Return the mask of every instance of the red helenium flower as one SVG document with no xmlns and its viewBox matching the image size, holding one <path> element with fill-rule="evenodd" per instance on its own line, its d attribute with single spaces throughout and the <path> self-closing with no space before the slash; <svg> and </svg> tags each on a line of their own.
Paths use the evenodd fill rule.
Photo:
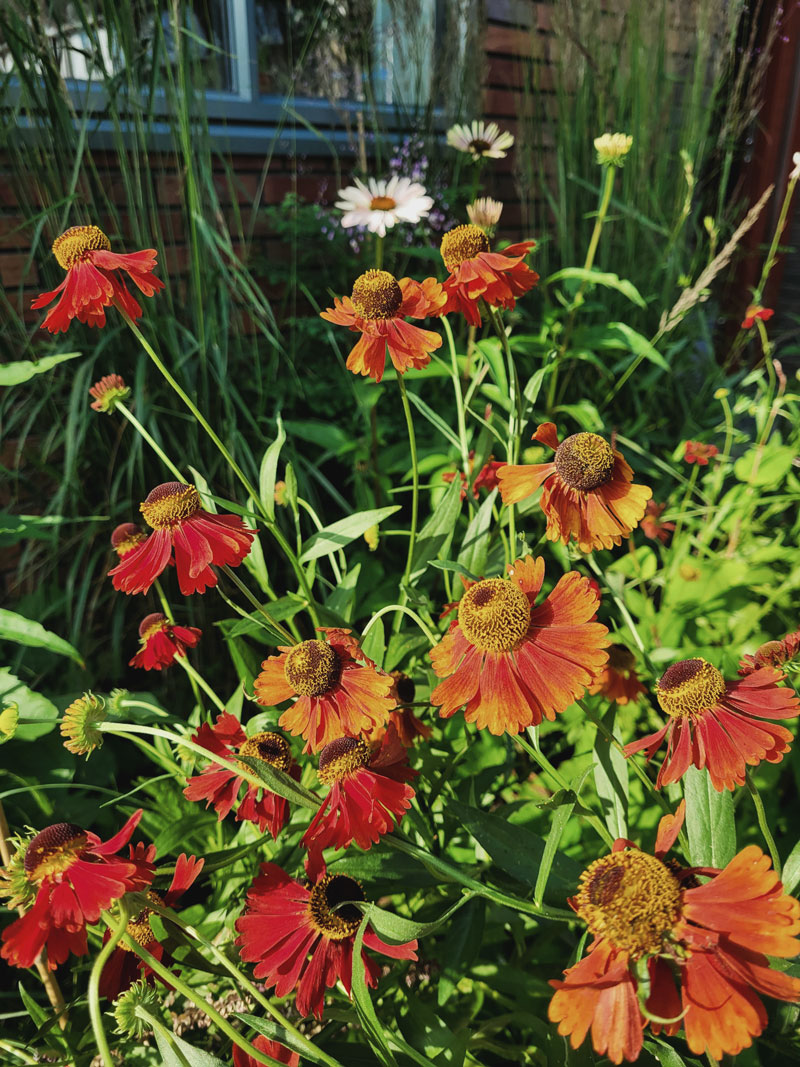
<svg viewBox="0 0 800 1067">
<path fill-rule="evenodd" d="M 763 667 L 769 666 L 777 668 L 784 663 L 795 658 L 800 650 L 800 629 L 787 635 L 779 641 L 770 641 L 761 645 L 753 655 L 745 654 L 740 661 L 738 675 L 746 676 Z"/>
<path fill-rule="evenodd" d="M 218 578 L 212 566 L 238 566 L 249 553 L 252 541 L 257 531 L 246 528 L 241 518 L 232 514 L 213 514 L 202 509 L 198 492 L 194 487 L 177 482 L 170 482 L 156 486 L 140 506 L 140 511 L 154 532 L 141 544 L 127 555 L 109 572 L 115 588 L 128 594 L 145 593 L 171 561 L 173 554 L 181 593 L 186 596 L 216 586 Z"/>
<path fill-rule="evenodd" d="M 621 706 L 636 701 L 646 690 L 639 680 L 635 668 L 635 658 L 629 649 L 621 645 L 611 644 L 608 649 L 608 660 L 588 690 L 591 695 L 601 694 Z"/>
<path fill-rule="evenodd" d="M 319 756 L 318 777 L 330 790 L 302 838 L 302 845 L 311 852 L 318 854 L 327 848 L 344 848 L 354 841 L 362 849 L 368 849 L 384 834 L 390 832 L 408 809 L 415 794 L 406 781 L 418 773 L 409 768 L 407 753 L 394 730 L 389 727 L 378 750 L 374 755 L 365 741 L 347 737 L 337 739 L 323 748 Z"/>
<path fill-rule="evenodd" d="M 406 318 L 420 319 L 441 315 L 446 299 L 441 285 L 431 277 L 420 283 L 408 278 L 396 279 L 386 270 L 369 270 L 358 278 L 354 284 L 351 297 L 335 298 L 333 307 L 321 313 L 321 317 L 337 325 L 347 326 L 352 332 L 361 332 L 361 337 L 349 354 L 346 365 L 353 373 L 371 377 L 379 383 L 383 376 L 387 349 L 393 365 L 401 375 L 411 368 L 422 368 L 430 362 L 430 353 L 442 346 L 440 335 L 406 322 Z"/>
<path fill-rule="evenodd" d="M 3 931 L 1 956 L 11 965 L 23 968 L 32 966 L 44 947 L 47 951 L 50 970 L 65 961 L 71 952 L 78 957 L 87 953 L 86 925 L 98 922 L 103 911 L 127 892 L 144 888 L 152 879 L 152 868 L 146 863 L 127 862 L 115 855 L 129 840 L 142 815 L 141 809 L 130 817 L 120 831 L 105 843 L 97 835 L 74 824 L 60 823 L 46 827 L 32 839 L 25 854 L 24 867 L 29 880 L 39 887 L 32 908 Z"/>
<path fill-rule="evenodd" d="M 698 441 L 687 441 L 685 444 L 685 451 L 684 458 L 687 463 L 691 464 L 696 463 L 700 466 L 704 466 L 708 465 L 710 459 L 718 455 L 719 451 L 715 445 L 705 443 Z"/>
<path fill-rule="evenodd" d="M 122 559 L 147 539 L 147 535 L 138 525 L 129 522 L 118 525 L 111 534 L 111 544 L 118 557 Z"/>
<path fill-rule="evenodd" d="M 660 517 L 667 507 L 666 503 L 657 503 L 651 499 L 647 501 L 645 515 L 640 522 L 640 527 L 645 536 L 653 540 L 658 539 L 665 545 L 676 528 L 675 523 L 662 521 Z"/>
<path fill-rule="evenodd" d="M 307 742 L 303 752 L 314 752 L 342 735 L 357 737 L 384 723 L 396 704 L 390 694 L 392 679 L 388 674 L 378 671 L 373 662 L 366 657 L 348 629 L 320 628 L 328 640 L 308 640 L 291 647 L 279 646 L 280 655 L 266 659 L 254 684 L 257 703 L 272 707 L 296 695 L 299 699 L 279 718 L 279 725 L 296 736 L 301 734 Z"/>
<path fill-rule="evenodd" d="M 744 784 L 747 765 L 756 766 L 763 760 L 774 763 L 781 761 L 792 740 L 792 735 L 786 728 L 764 720 L 794 718 L 800 714 L 800 705 L 792 690 L 778 685 L 785 675 L 770 667 L 765 667 L 731 683 L 726 683 L 721 673 L 704 659 L 694 658 L 678 662 L 670 667 L 657 683 L 656 694 L 662 708 L 670 718 L 662 729 L 625 747 L 628 756 L 643 750 L 649 761 L 667 737 L 667 753 L 657 779 L 656 788 L 679 781 L 690 765 L 708 770 L 714 788 L 719 791 Z"/>
<path fill-rule="evenodd" d="M 753 327 L 756 320 L 768 321 L 774 314 L 774 310 L 760 305 L 749 305 L 746 311 L 745 317 L 741 324 L 741 329 L 749 329 Z"/>
<path fill-rule="evenodd" d="M 633 472 L 621 454 L 599 435 L 587 431 L 571 435 L 559 444 L 554 423 L 545 423 L 538 427 L 532 438 L 555 450 L 553 462 L 533 465 L 504 465 L 498 472 L 501 496 L 506 506 L 521 501 L 543 485 L 540 505 L 547 518 L 546 534 L 549 539 L 567 544 L 574 538 L 582 552 L 619 545 L 639 523 L 645 512 L 646 503 L 653 493 L 649 487 L 632 483 Z"/>
<path fill-rule="evenodd" d="M 298 1067 L 300 1059 L 299 1053 L 293 1052 L 277 1041 L 271 1040 L 262 1035 L 258 1035 L 251 1043 L 255 1048 L 288 1067 Z M 261 1067 L 261 1064 L 234 1043 L 232 1050 L 233 1060 L 233 1067 Z"/>
<path fill-rule="evenodd" d="M 472 494 L 476 501 L 479 497 L 479 489 L 483 488 L 490 492 L 498 486 L 497 471 L 506 464 L 502 461 L 494 461 L 491 456 L 474 478 L 472 486 Z M 441 473 L 443 481 L 449 484 L 459 475 L 462 487 L 461 494 L 461 500 L 465 499 L 468 487 L 468 480 L 466 474 L 462 471 L 458 472 L 449 471 Z M 471 475 L 474 467 L 474 449 L 469 452 L 469 471 Z"/>
<path fill-rule="evenodd" d="M 628 841 L 617 840 L 612 853 L 593 862 L 581 877 L 578 895 L 569 902 L 595 936 L 585 957 L 565 972 L 564 980 L 549 983 L 556 989 L 547 1014 L 575 1049 L 581 1045 L 590 1029 L 594 1051 L 616 1063 L 636 1060 L 641 1052 L 644 1028 L 674 1036 L 682 1027 L 691 1052 L 721 1060 L 724 1054 L 735 1055 L 750 1045 L 766 1026 L 767 1016 L 758 993 L 795 1002 L 800 996 L 800 980 L 770 968 L 768 956 L 792 957 L 800 953 L 800 902 L 786 895 L 768 859 L 756 845 L 747 846 L 721 871 L 704 869 L 700 873 L 714 877 L 700 885 L 694 871 L 663 860 L 683 825 L 683 801 L 675 816 L 661 818 L 654 856 L 640 851 Z"/>
<path fill-rule="evenodd" d="M 195 648 L 201 636 L 201 631 L 195 627 L 185 627 L 170 623 L 166 616 L 160 613 L 154 613 L 145 617 L 140 624 L 139 633 L 141 644 L 140 651 L 129 661 L 129 665 L 149 670 L 161 670 L 169 667 L 177 656 L 185 656 L 187 648 Z"/>
<path fill-rule="evenodd" d="M 507 568 L 512 579 L 492 578 L 471 584 L 459 603 L 458 619 L 430 654 L 435 673 L 444 680 L 432 692 L 431 701 L 446 719 L 464 705 L 466 720 L 495 734 L 519 732 L 522 728 L 553 719 L 583 694 L 606 662 L 607 628 L 594 620 L 599 601 L 587 579 L 572 571 L 562 576 L 542 605 L 534 606 L 544 579 L 544 559 L 528 557 Z"/>
<path fill-rule="evenodd" d="M 102 972 L 99 985 L 100 995 L 110 1000 L 114 1000 L 140 977 L 154 981 L 154 972 L 140 957 L 120 944 L 111 954 Z M 147 898 L 152 902 L 172 908 L 184 893 L 190 888 L 202 871 L 204 859 L 182 853 L 177 858 L 173 879 L 163 897 L 151 889 L 147 891 Z M 149 923 L 153 909 L 145 907 L 127 923 L 126 932 L 138 944 L 147 950 L 156 960 L 161 961 L 165 959 L 165 947 L 157 939 Z M 152 867 L 156 856 L 155 845 L 146 846 L 139 842 L 135 847 L 129 846 L 131 859 L 139 864 L 144 863 Z M 103 944 L 109 939 L 111 931 L 107 930 L 103 938 Z"/>
<path fill-rule="evenodd" d="M 472 224 L 456 226 L 443 236 L 440 248 L 442 258 L 449 274 L 443 285 L 447 298 L 447 303 L 444 312 L 461 311 L 469 324 L 477 327 L 481 324 L 480 301 L 484 302 L 491 307 L 514 308 L 517 298 L 531 289 L 540 277 L 524 263 L 524 259 L 535 245 L 535 241 L 525 241 L 509 246 L 498 252 L 491 252 L 489 239 L 482 229 Z"/>
<path fill-rule="evenodd" d="M 145 296 L 150 297 L 163 288 L 165 284 L 153 274 L 157 258 L 156 250 L 148 249 L 128 254 L 111 253 L 109 238 L 95 225 L 71 227 L 54 241 L 52 250 L 59 264 L 67 273 L 65 279 L 55 290 L 42 294 L 32 302 L 32 308 L 39 309 L 50 303 L 58 294 L 62 294 L 56 305 L 48 313 L 41 327 L 53 333 L 67 330 L 73 317 L 91 326 L 103 327 L 105 323 L 105 308 L 114 304 L 136 321 L 142 314 L 142 309 L 125 285 L 125 274 Z"/>
<path fill-rule="evenodd" d="M 267 828 L 275 839 L 289 818 L 288 801 L 267 789 L 256 787 L 234 772 L 212 762 L 199 774 L 188 779 L 183 794 L 191 801 L 206 800 L 206 808 L 213 806 L 220 821 L 228 815 L 236 802 L 242 785 L 247 787 L 236 813 L 236 821 L 249 821 L 258 825 L 263 834 Z M 255 757 L 288 774 L 296 780 L 300 779 L 300 768 L 293 759 L 286 739 L 277 732 L 259 732 L 248 738 L 238 720 L 228 712 L 221 712 L 213 726 L 203 724 L 191 739 L 210 753 L 232 761 L 238 756 Z"/>
<path fill-rule="evenodd" d="M 321 875 L 309 889 L 293 880 L 275 864 L 265 862 L 248 893 L 246 912 L 235 922 L 242 961 L 255 963 L 254 975 L 280 998 L 296 990 L 296 1006 L 302 1017 L 312 1013 L 318 1018 L 322 1018 L 325 990 L 340 980 L 349 996 L 353 963 L 353 944 L 363 916 L 354 902 L 366 900 L 360 883 L 345 875 Z M 395 959 L 416 960 L 416 940 L 400 945 L 384 943 L 368 925 L 363 940 L 363 946 Z M 379 964 L 361 950 L 367 985 L 375 987 L 381 971 Z"/>
</svg>

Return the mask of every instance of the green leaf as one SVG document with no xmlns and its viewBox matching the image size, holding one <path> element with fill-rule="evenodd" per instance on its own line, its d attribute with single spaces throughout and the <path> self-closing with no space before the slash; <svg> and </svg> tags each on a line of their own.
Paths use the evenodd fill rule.
<svg viewBox="0 0 800 1067">
<path fill-rule="evenodd" d="M 170 1033 L 160 1025 L 154 1031 L 156 1041 L 163 1063 L 163 1067 L 209 1067 L 229 1067 L 223 1061 L 203 1050 L 195 1048 L 174 1033 Z"/>
<path fill-rule="evenodd" d="M 576 267 L 569 267 L 558 271 L 547 278 L 547 285 L 560 280 L 571 279 L 616 290 L 641 308 L 646 308 L 646 303 L 636 288 L 631 282 L 621 279 L 615 273 L 603 272 Z"/>
<path fill-rule="evenodd" d="M 399 504 L 355 513 L 326 527 L 312 535 L 305 543 L 300 558 L 300 563 L 306 563 L 332 553 L 362 535 L 371 527 L 380 523 L 401 509 Z"/>
<path fill-rule="evenodd" d="M 429 935 L 437 930 L 475 895 L 467 890 L 462 897 L 436 920 L 425 923 L 416 922 L 385 910 L 370 902 L 356 902 L 361 911 L 368 919 L 369 923 L 380 937 L 391 944 L 402 944 Z"/>
<path fill-rule="evenodd" d="M 552 867 L 563 833 L 575 807 L 581 789 L 589 771 L 589 767 L 574 781 L 574 788 L 564 793 L 562 802 L 556 809 L 551 822 L 551 827 L 545 842 L 545 846 L 538 872 L 534 892 L 534 899 L 538 904 L 542 903 Z"/>
<path fill-rule="evenodd" d="M 79 653 L 69 642 L 44 628 L 40 623 L 25 618 L 21 615 L 6 609 L 0 609 L 0 639 L 9 640 L 26 646 L 43 648 L 56 654 L 67 656 L 83 667 L 84 663 Z"/>
<path fill-rule="evenodd" d="M 77 352 L 70 352 L 45 356 L 36 362 L 26 361 L 17 361 L 0 364 L 0 386 L 11 386 L 25 383 L 38 374 L 45 373 L 62 362 L 76 358 L 83 353 Z"/>
<path fill-rule="evenodd" d="M 14 704 L 18 706 L 20 719 L 29 720 L 40 720 L 35 722 L 26 722 L 16 728 L 14 740 L 30 741 L 35 740 L 52 731 L 59 716 L 58 709 L 49 699 L 25 686 L 8 668 L 0 668 L 0 704 Z"/>
<path fill-rule="evenodd" d="M 458 558 L 458 563 L 475 575 L 481 575 L 485 570 L 489 547 L 492 519 L 492 509 L 497 497 L 498 489 L 493 489 L 482 503 L 468 525 Z"/>
<path fill-rule="evenodd" d="M 270 791 L 296 804 L 316 810 L 320 803 L 320 798 L 301 786 L 286 773 L 255 757 L 238 754 L 236 758 L 250 767 L 259 778 L 263 781 Z"/>
<path fill-rule="evenodd" d="M 718 792 L 714 789 L 707 771 L 690 766 L 684 776 L 684 793 L 686 801 L 686 828 L 689 841 L 689 861 L 694 866 L 707 866 L 722 868 L 733 858 L 736 848 L 736 837 L 732 793 L 728 790 Z"/>
<path fill-rule="evenodd" d="M 286 439 L 286 433 L 280 415 L 276 417 L 277 427 L 277 434 L 275 439 L 267 448 L 262 459 L 259 476 L 259 494 L 262 506 L 269 519 L 273 520 L 275 516 L 275 509 L 274 490 L 276 478 L 277 465 L 281 449 Z"/>
<path fill-rule="evenodd" d="M 607 828 L 615 838 L 627 836 L 627 820 L 629 793 L 628 761 L 619 749 L 606 739 L 602 732 L 597 729 L 593 751 L 594 776 L 596 789 L 602 804 L 604 817 Z M 619 742 L 621 738 L 619 727 L 615 724 L 616 710 L 612 704 L 601 720 Z"/>
<path fill-rule="evenodd" d="M 486 912 L 486 902 L 479 897 L 473 897 L 448 927 L 446 936 L 447 951 L 441 959 L 442 968 L 437 989 L 437 1002 L 440 1008 L 446 1003 L 455 991 L 460 980 L 468 971 L 470 965 L 479 955 L 482 946 Z"/>
<path fill-rule="evenodd" d="M 618 322 L 612 322 L 608 324 L 608 333 L 616 332 L 621 334 L 627 346 L 637 356 L 641 356 L 668 372 L 671 368 L 665 359 L 652 345 L 645 337 L 624 323 Z"/>
<path fill-rule="evenodd" d="M 408 389 L 406 395 L 413 405 L 418 409 L 425 419 L 431 423 L 440 433 L 458 449 L 460 449 L 460 442 L 458 436 L 432 408 L 415 393 Z"/>
<path fill-rule="evenodd" d="M 443 558 L 447 556 L 453 536 L 457 520 L 461 512 L 461 490 L 460 479 L 455 479 L 449 486 L 441 498 L 436 508 L 419 533 L 416 543 L 411 569 L 410 580 L 412 586 L 423 575 L 429 562 L 435 558 Z"/>
<path fill-rule="evenodd" d="M 793 848 L 783 867 L 781 878 L 786 893 L 790 895 L 794 895 L 797 888 L 800 884 L 800 841 L 798 841 Z"/>
<path fill-rule="evenodd" d="M 794 458 L 794 451 L 790 446 L 772 445 L 765 448 L 756 467 L 757 451 L 754 447 L 738 459 L 734 465 L 733 471 L 735 476 L 739 481 L 757 486 L 768 485 L 776 489 L 791 469 Z"/>
<path fill-rule="evenodd" d="M 274 1041 L 278 1041 L 287 1048 L 314 1063 L 325 1064 L 331 1062 L 318 1055 L 312 1043 L 305 1044 L 301 1042 L 290 1032 L 268 1018 L 261 1018 L 245 1013 L 235 1013 L 235 1017 L 239 1019 L 258 1033 Z"/>
<path fill-rule="evenodd" d="M 362 1028 L 370 1044 L 383 1067 L 397 1067 L 397 1063 L 384 1037 L 383 1027 L 378 1019 L 367 988 L 364 964 L 362 958 L 363 940 L 369 920 L 366 914 L 360 923 L 353 946 L 352 959 L 352 996 Z"/>
<path fill-rule="evenodd" d="M 357 563 L 346 573 L 327 599 L 324 605 L 329 609 L 343 618 L 346 622 L 350 622 L 355 601 L 357 584 L 361 569 L 361 564 Z"/>
<path fill-rule="evenodd" d="M 378 667 L 382 667 L 386 651 L 385 631 L 382 618 L 378 618 L 370 627 L 366 637 L 361 644 L 362 650 L 366 656 L 374 661 Z"/>
<path fill-rule="evenodd" d="M 472 581 L 478 581 L 478 576 L 459 563 L 448 560 L 431 560 L 429 566 L 442 570 L 460 574 Z"/>
</svg>

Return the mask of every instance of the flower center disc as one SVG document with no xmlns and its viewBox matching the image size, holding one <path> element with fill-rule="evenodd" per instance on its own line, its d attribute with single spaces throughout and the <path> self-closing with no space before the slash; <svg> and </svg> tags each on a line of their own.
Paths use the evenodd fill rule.
<svg viewBox="0 0 800 1067">
<path fill-rule="evenodd" d="M 700 713 L 715 706 L 726 692 L 724 678 L 717 668 L 701 658 L 693 658 L 676 663 L 668 669 L 657 683 L 656 694 L 662 708 L 669 716 L 686 718 Z"/>
<path fill-rule="evenodd" d="M 136 547 L 146 539 L 147 535 L 134 523 L 124 523 L 116 527 L 111 536 L 111 545 L 120 557 L 131 550 Z"/>
<path fill-rule="evenodd" d="M 169 622 L 166 616 L 160 613 L 152 613 L 144 618 L 139 625 L 139 635 L 142 640 L 146 641 L 156 633 L 162 630 L 169 628 Z"/>
<path fill-rule="evenodd" d="M 47 827 L 38 833 L 31 841 L 26 850 L 24 861 L 24 869 L 29 880 L 38 884 L 46 878 L 66 871 L 88 845 L 87 833 L 78 825 L 67 823 L 58 823 Z"/>
<path fill-rule="evenodd" d="M 173 528 L 200 510 L 200 501 L 198 491 L 193 487 L 177 482 L 162 483 L 151 491 L 144 502 L 140 504 L 140 510 L 148 524 L 154 529 Z"/>
<path fill-rule="evenodd" d="M 475 225 L 465 224 L 454 228 L 445 234 L 441 241 L 440 250 L 445 266 L 451 271 L 465 261 L 477 257 L 481 252 L 490 252 L 490 244 L 488 238 L 482 229 Z"/>
<path fill-rule="evenodd" d="M 527 596 L 513 583 L 501 578 L 482 580 L 470 587 L 460 602 L 458 617 L 461 628 L 468 641 L 480 650 L 497 652 L 513 650 L 527 633 L 531 617 L 531 607 Z"/>
<path fill-rule="evenodd" d="M 52 245 L 52 250 L 60 266 L 65 270 L 69 270 L 74 264 L 87 260 L 90 252 L 98 250 L 109 251 L 111 246 L 108 237 L 98 227 L 90 225 L 72 227 L 59 236 Z"/>
<path fill-rule="evenodd" d="M 354 283 L 351 299 L 356 312 L 362 317 L 369 320 L 390 319 L 395 315 L 402 303 L 402 291 L 394 276 L 387 271 L 372 269 L 361 275 Z"/>
<path fill-rule="evenodd" d="M 291 750 L 289 745 L 285 738 L 276 732 L 267 731 L 258 733 L 247 739 L 238 750 L 239 755 L 258 758 L 278 769 L 288 771 L 292 763 Z"/>
<path fill-rule="evenodd" d="M 330 690 L 338 679 L 341 671 L 341 663 L 335 650 L 328 644 L 319 640 L 309 640 L 294 646 L 287 656 L 284 667 L 284 673 L 287 681 L 298 695 L 321 696 Z"/>
<path fill-rule="evenodd" d="M 582 491 L 589 491 L 604 485 L 611 479 L 615 460 L 612 448 L 603 438 L 593 433 L 585 432 L 573 435 L 565 439 L 558 447 L 555 454 L 555 466 L 560 477 L 570 488 Z"/>
<path fill-rule="evenodd" d="M 371 199 L 370 206 L 370 210 L 385 211 L 392 211 L 397 205 L 396 199 L 386 196 L 376 196 Z"/>
<path fill-rule="evenodd" d="M 139 945 L 146 948 L 157 939 L 149 923 L 150 916 L 154 913 L 154 909 L 146 907 L 126 925 L 126 933 Z M 164 901 L 154 890 L 148 890 L 146 894 L 148 900 L 164 907 Z M 124 944 L 119 945 L 126 951 L 134 951 Z"/>
<path fill-rule="evenodd" d="M 323 747 L 320 754 L 318 768 L 318 777 L 323 784 L 329 785 L 352 774 L 360 768 L 368 765 L 370 758 L 370 749 L 366 742 L 348 737 L 341 737 Z"/>
<path fill-rule="evenodd" d="M 666 866 L 654 856 L 634 850 L 610 854 L 593 862 L 581 876 L 579 892 L 575 901 L 576 909 L 596 937 L 607 938 L 614 947 L 629 952 L 633 958 L 660 952 L 667 937 L 680 917 L 682 893 L 678 881 Z"/>
<path fill-rule="evenodd" d="M 356 880 L 344 875 L 327 875 L 312 889 L 308 909 L 311 920 L 318 931 L 330 940 L 342 940 L 354 936 L 358 929 L 362 917 L 358 907 L 348 901 L 364 901 L 366 897 L 360 884 Z"/>
</svg>

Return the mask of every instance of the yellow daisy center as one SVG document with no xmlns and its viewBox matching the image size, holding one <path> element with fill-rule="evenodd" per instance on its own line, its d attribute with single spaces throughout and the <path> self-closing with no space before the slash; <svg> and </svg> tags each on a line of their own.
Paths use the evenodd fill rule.
<svg viewBox="0 0 800 1067">
<path fill-rule="evenodd" d="M 632 671 L 635 667 L 635 657 L 629 649 L 620 645 L 611 645 L 608 649 L 609 658 L 608 661 L 608 666 L 612 669 L 619 672 Z"/>
<path fill-rule="evenodd" d="M 323 748 L 320 754 L 318 768 L 318 778 L 324 784 L 329 785 L 351 775 L 360 768 L 368 765 L 370 758 L 370 748 L 363 740 L 347 737 L 342 737 L 330 743 Z"/>
<path fill-rule="evenodd" d="M 693 716 L 715 706 L 725 693 L 725 681 L 719 670 L 702 658 L 693 658 L 676 663 L 669 668 L 657 683 L 656 694 L 662 709 L 671 716 L 684 718 Z"/>
<path fill-rule="evenodd" d="M 133 523 L 129 523 L 121 525 L 115 529 L 111 536 L 111 545 L 120 557 L 140 544 L 146 539 L 147 535 L 142 531 Z"/>
<path fill-rule="evenodd" d="M 173 528 L 200 510 L 200 499 L 196 488 L 177 482 L 162 483 L 152 490 L 144 502 L 140 503 L 140 511 L 147 522 L 153 529 Z"/>
<path fill-rule="evenodd" d="M 509 651 L 515 648 L 527 633 L 531 617 L 531 606 L 527 596 L 513 583 L 501 578 L 482 580 L 470 587 L 460 601 L 458 617 L 462 631 L 469 642 L 482 651 Z"/>
<path fill-rule="evenodd" d="M 110 251 L 110 243 L 108 238 L 98 227 L 90 225 L 72 227 L 56 238 L 52 246 L 52 250 L 60 266 L 65 270 L 69 270 L 72 266 L 89 258 L 89 253 L 98 250 Z"/>
<path fill-rule="evenodd" d="M 88 841 L 86 832 L 78 825 L 67 823 L 58 823 L 47 827 L 38 833 L 31 841 L 26 850 L 24 861 L 24 868 L 29 881 L 39 884 L 48 876 L 55 876 L 67 870 L 87 847 Z"/>
<path fill-rule="evenodd" d="M 372 269 L 361 275 L 354 283 L 351 299 L 356 312 L 362 317 L 369 320 L 383 320 L 393 318 L 401 305 L 403 298 L 401 289 L 397 281 L 391 273 L 382 270 Z"/>
<path fill-rule="evenodd" d="M 443 236 L 440 247 L 440 251 L 446 267 L 451 271 L 467 260 L 475 258 L 479 253 L 490 251 L 490 243 L 484 231 L 474 224 L 463 224 L 449 231 Z"/>
<path fill-rule="evenodd" d="M 276 732 L 267 731 L 258 733 L 247 739 L 238 750 L 239 755 L 258 758 L 274 767 L 283 771 L 288 771 L 292 762 L 291 749 L 285 738 Z"/>
<path fill-rule="evenodd" d="M 595 936 L 605 938 L 616 948 L 629 952 L 633 958 L 659 953 L 680 916 L 682 896 L 680 884 L 666 865 L 653 856 L 634 849 L 610 854 L 595 861 L 581 875 L 578 893 L 575 902 L 577 910 Z"/>
<path fill-rule="evenodd" d="M 607 483 L 612 477 L 615 459 L 613 451 L 608 442 L 595 433 L 583 432 L 568 437 L 556 448 L 555 459 L 556 470 L 561 478 L 570 488 L 582 491 L 590 491 Z"/>
<path fill-rule="evenodd" d="M 371 199 L 370 206 L 370 210 L 379 211 L 392 211 L 397 205 L 396 199 L 386 196 L 376 196 Z"/>
<path fill-rule="evenodd" d="M 307 640 L 293 647 L 287 656 L 284 666 L 284 673 L 287 681 L 297 694 L 309 696 L 321 696 L 330 690 L 339 678 L 341 665 L 338 655 L 331 645 L 319 640 Z"/>
<path fill-rule="evenodd" d="M 150 916 L 154 913 L 154 909 L 145 907 L 132 919 L 127 923 L 126 932 L 140 947 L 147 947 L 157 939 L 153 931 L 150 924 Z M 160 895 L 149 889 L 146 894 L 148 900 L 164 907 L 164 902 Z M 123 943 L 119 946 L 127 951 L 134 951 Z"/>
<path fill-rule="evenodd" d="M 330 940 L 338 941 L 354 936 L 361 922 L 361 913 L 352 901 L 364 901 L 366 897 L 359 882 L 347 876 L 335 874 L 326 876 L 312 889 L 308 906 L 308 914 L 312 923 L 319 933 Z"/>
</svg>

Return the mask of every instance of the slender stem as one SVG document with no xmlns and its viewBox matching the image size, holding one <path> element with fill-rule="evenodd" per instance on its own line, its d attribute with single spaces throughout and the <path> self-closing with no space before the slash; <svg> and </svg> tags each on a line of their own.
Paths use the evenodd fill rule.
<svg viewBox="0 0 800 1067">
<path fill-rule="evenodd" d="M 396 375 L 400 391 L 406 421 L 412 465 L 412 486 L 413 484 L 411 530 L 403 581 L 405 585 L 409 583 L 416 541 L 418 518 L 419 492 L 419 471 L 415 435 L 412 416 L 404 382 L 401 372 L 395 368 Z"/>
<path fill-rule="evenodd" d="M 175 476 L 178 481 L 184 484 L 188 484 L 186 480 L 178 468 L 169 458 L 145 428 L 124 404 L 117 403 L 115 410 L 119 410 L 128 421 L 137 431 L 140 435 L 159 457 L 165 465 Z"/>
<path fill-rule="evenodd" d="M 470 478 L 469 459 L 469 450 L 466 432 L 466 426 L 464 400 L 453 333 L 446 315 L 440 318 L 448 340 L 451 361 L 453 382 L 456 401 L 459 441 L 461 451 L 462 469 L 468 483 Z M 469 492 L 467 499 L 471 499 Z"/>
<path fill-rule="evenodd" d="M 769 275 L 776 260 L 779 241 L 785 226 L 790 203 L 799 178 L 791 178 L 788 184 L 776 227 L 758 285 L 754 293 L 754 302 L 759 303 Z"/>
<path fill-rule="evenodd" d="M 439 639 L 434 635 L 417 613 L 403 605 L 397 604 L 392 604 L 380 609 L 368 622 L 362 633 L 362 643 L 377 620 L 385 614 L 391 611 L 406 615 L 414 620 L 433 646 L 437 644 Z"/>
<path fill-rule="evenodd" d="M 105 1067 L 115 1067 L 102 1022 L 102 1012 L 100 1006 L 99 985 L 102 973 L 106 963 L 124 935 L 129 917 L 126 901 L 123 897 L 118 903 L 119 915 L 117 925 L 103 912 L 103 918 L 111 930 L 111 937 L 102 947 L 93 964 L 89 979 L 87 993 L 89 1012 L 95 1042 Z"/>
<path fill-rule="evenodd" d="M 382 269 L 383 262 L 384 238 L 376 233 L 375 240 L 375 269 Z"/>
<path fill-rule="evenodd" d="M 514 464 L 518 461 L 520 438 L 522 423 L 522 399 L 516 367 L 508 336 L 505 330 L 501 313 L 489 305 L 488 311 L 494 328 L 500 341 L 506 358 L 510 405 L 508 428 L 508 438 L 506 444 L 508 464 Z M 516 558 L 517 549 L 515 504 L 511 503 L 507 505 L 511 564 Z"/>
<path fill-rule="evenodd" d="M 224 572 L 250 602 L 267 620 L 271 629 L 276 631 L 291 645 L 296 644 L 295 637 L 278 622 L 271 617 L 266 610 L 245 584 L 241 580 L 231 567 L 226 566 L 222 568 Z M 316 616 L 312 616 L 316 622 Z"/>
<path fill-rule="evenodd" d="M 206 694 L 219 711 L 225 711 L 225 704 L 217 695 L 208 683 L 196 670 L 189 662 L 187 656 L 175 656 L 175 661 L 186 673 Z"/>
<path fill-rule="evenodd" d="M 781 874 L 781 863 L 779 853 L 771 831 L 769 827 L 762 799 L 749 769 L 746 772 L 746 786 L 753 800 L 760 829 L 766 842 L 772 859 L 773 867 L 779 878 Z"/>
<path fill-rule="evenodd" d="M 693 465 L 682 503 L 677 516 L 676 525 L 671 541 L 672 559 L 669 571 L 668 580 L 673 576 L 683 554 L 676 551 L 686 513 L 689 509 L 689 503 L 694 492 L 699 472 L 699 464 L 695 463 Z"/>
</svg>

